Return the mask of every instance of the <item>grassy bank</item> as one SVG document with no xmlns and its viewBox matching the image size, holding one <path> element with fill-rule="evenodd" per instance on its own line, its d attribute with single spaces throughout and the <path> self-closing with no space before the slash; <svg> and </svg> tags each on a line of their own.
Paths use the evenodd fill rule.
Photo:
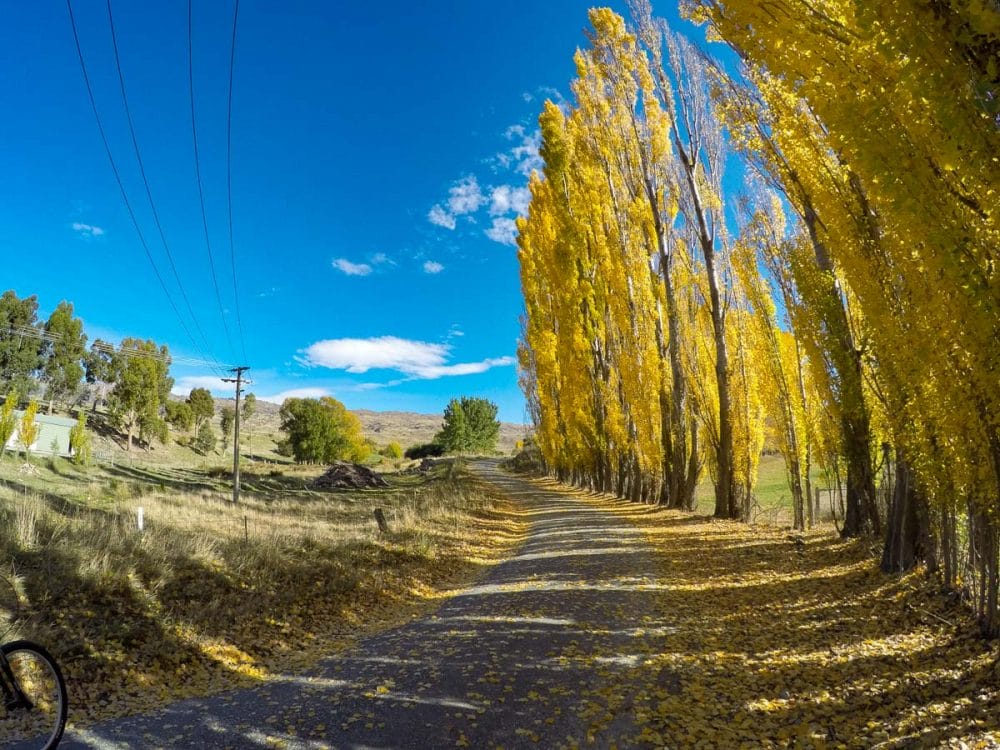
<svg viewBox="0 0 1000 750">
<path fill-rule="evenodd" d="M 426 606 L 435 587 L 469 580 L 514 542 L 519 532 L 502 497 L 458 470 L 443 467 L 430 476 L 399 477 L 388 490 L 328 493 L 311 490 L 309 481 L 319 470 L 248 474 L 243 503 L 228 503 L 228 485 L 218 472 L 140 467 L 101 467 L 82 472 L 64 462 L 46 462 L 26 473 L 10 458 L 0 466 L 0 573 L 15 580 L 24 613 L 18 632 L 48 645 L 63 665 L 71 690 L 71 719 L 79 723 L 150 708 L 170 700 L 264 679 L 271 672 L 300 669 L 370 628 L 395 623 Z M 372 515 L 375 507 L 383 508 L 392 531 L 380 535 Z M 138 508 L 143 510 L 144 530 L 138 530 Z"/>
</svg>

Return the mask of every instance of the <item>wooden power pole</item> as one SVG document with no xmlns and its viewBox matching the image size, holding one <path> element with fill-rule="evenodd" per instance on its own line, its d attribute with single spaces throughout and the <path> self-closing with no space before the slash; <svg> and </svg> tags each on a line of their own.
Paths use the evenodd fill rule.
<svg viewBox="0 0 1000 750">
<path fill-rule="evenodd" d="M 242 386 L 252 382 L 243 380 L 243 373 L 250 369 L 248 366 L 236 366 L 229 371 L 236 373 L 236 378 L 223 379 L 223 382 L 235 383 L 235 410 L 233 455 L 233 503 L 239 503 L 240 485 L 239 446 L 240 422 L 240 399 Z"/>
</svg>

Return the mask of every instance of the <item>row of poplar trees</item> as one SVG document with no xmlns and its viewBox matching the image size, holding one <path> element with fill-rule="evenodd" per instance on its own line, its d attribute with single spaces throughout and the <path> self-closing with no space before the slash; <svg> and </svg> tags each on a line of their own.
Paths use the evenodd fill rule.
<svg viewBox="0 0 1000 750">
<path fill-rule="evenodd" d="M 707 28 L 709 40 L 723 42 L 724 65 L 653 16 L 647 0 L 633 0 L 629 22 L 607 9 L 591 10 L 590 45 L 577 52 L 571 102 L 545 105 L 540 118 L 544 172 L 532 176 L 529 215 L 519 221 L 519 255 L 526 312 L 519 355 L 522 382 L 546 465 L 563 479 L 638 500 L 691 510 L 698 480 L 707 470 L 715 485 L 715 515 L 748 520 L 752 511 L 758 462 L 767 436 L 785 457 L 797 528 L 812 520 L 810 471 L 847 475 L 843 535 L 884 538 L 883 569 L 900 572 L 922 562 L 972 599 L 984 633 L 999 634 L 1000 531 L 1000 194 L 1000 14 L 973 0 L 904 0 L 887 4 L 847 0 L 699 0 L 683 7 L 688 17 Z"/>
</svg>

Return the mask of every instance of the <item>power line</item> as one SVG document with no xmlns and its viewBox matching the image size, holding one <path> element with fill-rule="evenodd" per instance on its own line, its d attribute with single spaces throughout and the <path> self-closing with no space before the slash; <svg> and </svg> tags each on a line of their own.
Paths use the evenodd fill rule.
<svg viewBox="0 0 1000 750">
<path fill-rule="evenodd" d="M 193 0 L 188 0 L 188 30 L 189 90 L 191 121 L 196 176 L 204 237 L 209 260 L 212 280 L 222 322 L 230 352 L 234 351 L 216 274 L 207 220 L 202 179 L 201 174 L 196 122 L 193 64 Z"/>
<path fill-rule="evenodd" d="M 150 352 L 133 348 L 117 348 L 112 344 L 96 338 L 91 344 L 91 348 L 105 353 L 126 356 L 135 355 L 154 359 L 165 362 L 169 360 L 171 363 L 195 366 L 207 366 L 217 370 L 217 374 L 223 374 L 212 361 L 183 355 L 170 354 L 164 355 L 159 352 Z M 12 335 L 16 335 L 20 337 L 28 336 L 52 343 L 62 340 L 60 336 L 50 333 L 41 328 L 37 328 L 29 326 L 11 326 L 6 329 Z"/>
<path fill-rule="evenodd" d="M 228 224 L 229 244 L 235 303 L 240 340 L 244 361 L 248 361 L 239 299 L 233 229 L 231 135 L 233 90 L 233 84 L 239 0 L 235 0 L 231 44 L 231 52 L 229 66 L 229 74 L 226 139 L 227 191 Z"/>
<path fill-rule="evenodd" d="M 116 33 L 113 16 L 111 0 L 107 0 L 107 8 L 109 25 L 112 39 L 115 64 L 120 85 L 120 89 L 134 153 L 150 207 L 153 219 L 159 235 L 166 255 L 185 304 L 197 330 L 206 345 L 206 350 L 211 348 L 191 304 L 176 266 L 159 217 L 145 170 L 135 130 L 127 95 L 125 83 L 121 65 Z M 222 370 L 221 364 L 216 360 L 218 367 Z"/>
<path fill-rule="evenodd" d="M 153 270 L 155 276 L 169 304 L 186 335 L 196 350 L 205 357 L 204 351 L 197 342 L 175 303 L 152 254 L 139 224 L 123 183 L 120 172 L 114 158 L 98 109 L 86 65 L 72 7 L 72 0 L 67 0 L 67 6 L 77 53 L 89 100 L 104 148 L 116 182 L 119 188 L 122 199 L 145 254 Z M 215 365 L 220 372 L 222 367 Z"/>
</svg>

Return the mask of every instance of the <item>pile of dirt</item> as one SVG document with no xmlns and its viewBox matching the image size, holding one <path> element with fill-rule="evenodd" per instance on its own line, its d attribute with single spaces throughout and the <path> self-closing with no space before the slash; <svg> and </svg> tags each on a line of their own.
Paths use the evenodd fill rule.
<svg viewBox="0 0 1000 750">
<path fill-rule="evenodd" d="M 389 487 L 388 483 L 378 474 L 369 468 L 359 464 L 343 461 L 338 461 L 333 463 L 325 473 L 314 481 L 314 487 L 321 489 L 364 489 Z"/>
</svg>

